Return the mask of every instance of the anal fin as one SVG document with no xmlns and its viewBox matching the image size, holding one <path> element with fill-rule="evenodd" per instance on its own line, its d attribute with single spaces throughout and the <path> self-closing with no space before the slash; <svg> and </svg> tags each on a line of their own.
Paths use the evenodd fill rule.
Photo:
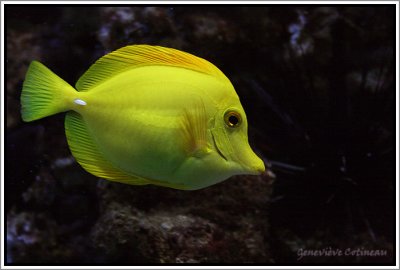
<svg viewBox="0 0 400 270">
<path fill-rule="evenodd" d="M 114 166 L 108 161 L 103 156 L 94 142 L 94 138 L 90 134 L 81 116 L 75 112 L 71 111 L 66 114 L 65 125 L 66 135 L 71 152 L 79 164 L 87 171 L 95 176 L 113 181 L 134 185 L 142 185 L 151 184 L 148 180 L 138 177 L 126 174 Z"/>
<path fill-rule="evenodd" d="M 104 158 L 102 154 L 94 142 L 94 138 L 92 137 L 81 116 L 77 112 L 71 111 L 66 114 L 65 125 L 66 134 L 69 146 L 73 155 L 79 164 L 87 171 L 95 176 L 116 182 L 132 185 L 146 185 L 150 184 L 177 189 L 185 190 L 188 189 L 184 184 L 176 183 L 171 183 L 162 181 L 147 179 L 139 176 L 129 175 L 120 170 Z"/>
</svg>

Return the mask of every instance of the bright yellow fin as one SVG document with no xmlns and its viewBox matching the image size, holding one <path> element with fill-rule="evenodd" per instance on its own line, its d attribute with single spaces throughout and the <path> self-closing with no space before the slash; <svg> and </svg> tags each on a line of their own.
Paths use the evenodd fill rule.
<svg viewBox="0 0 400 270">
<path fill-rule="evenodd" d="M 195 56 L 191 54 L 174 49 L 159 46 L 143 45 L 130 45 L 112 52 L 104 56 L 94 63 L 81 77 L 76 84 L 76 89 L 79 91 L 87 91 L 112 77 L 129 69 L 146 66 L 169 66 L 185 68 L 213 76 L 225 82 L 229 81 L 223 73 L 215 66 L 206 60 Z"/>
<path fill-rule="evenodd" d="M 23 85 L 21 96 L 21 111 L 22 119 L 27 122 L 35 120 L 61 112 L 68 110 L 70 105 L 66 101 L 69 97 L 73 97 L 77 92 L 66 82 L 38 61 L 32 61 L 28 69 Z"/>
<path fill-rule="evenodd" d="M 182 128 L 181 128 L 183 140 L 182 140 L 185 150 L 189 156 L 201 156 L 201 155 L 209 152 L 207 141 L 207 117 L 205 108 L 204 103 L 199 100 L 191 106 L 183 111 L 181 120 Z"/>
<path fill-rule="evenodd" d="M 73 155 L 81 166 L 90 173 L 99 177 L 114 181 L 135 185 L 143 185 L 150 183 L 144 179 L 126 174 L 114 167 L 111 163 L 104 159 L 104 158 L 94 143 L 82 118 L 78 113 L 71 111 L 67 113 L 65 121 L 66 136 L 68 141 L 69 146 Z"/>
</svg>

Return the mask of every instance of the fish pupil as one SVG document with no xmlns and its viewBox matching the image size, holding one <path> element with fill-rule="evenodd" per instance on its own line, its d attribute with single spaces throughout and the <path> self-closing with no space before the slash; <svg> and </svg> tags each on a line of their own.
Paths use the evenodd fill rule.
<svg viewBox="0 0 400 270">
<path fill-rule="evenodd" d="M 229 117 L 229 122 L 232 126 L 236 126 L 238 124 L 239 120 L 236 116 L 232 115 L 230 116 Z"/>
</svg>

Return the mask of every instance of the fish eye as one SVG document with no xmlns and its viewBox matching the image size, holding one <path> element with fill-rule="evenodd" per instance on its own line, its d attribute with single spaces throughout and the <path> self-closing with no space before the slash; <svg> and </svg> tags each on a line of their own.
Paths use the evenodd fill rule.
<svg viewBox="0 0 400 270">
<path fill-rule="evenodd" d="M 234 111 L 229 111 L 225 113 L 224 118 L 225 122 L 228 127 L 232 127 L 232 128 L 240 126 L 241 122 L 242 122 L 242 118 L 241 118 L 240 114 Z"/>
</svg>

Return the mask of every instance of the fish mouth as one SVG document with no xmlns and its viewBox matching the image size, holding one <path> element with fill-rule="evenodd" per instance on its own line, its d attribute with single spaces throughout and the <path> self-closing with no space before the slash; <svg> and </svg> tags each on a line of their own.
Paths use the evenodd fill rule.
<svg viewBox="0 0 400 270">
<path fill-rule="evenodd" d="M 252 151 L 250 157 L 249 157 L 246 159 L 242 159 L 243 164 L 247 164 L 246 165 L 242 165 L 243 168 L 248 174 L 253 175 L 259 175 L 264 173 L 265 171 L 265 165 L 263 161 Z"/>
<path fill-rule="evenodd" d="M 214 134 L 211 132 L 213 142 L 214 146 L 214 147 L 219 155 L 225 160 L 228 161 L 228 159 L 223 155 L 221 151 L 218 147 L 215 140 Z"/>
<path fill-rule="evenodd" d="M 264 173 L 265 171 L 265 166 L 263 165 L 257 165 L 253 166 L 248 166 L 244 168 L 246 169 L 248 174 L 253 175 L 260 175 Z"/>
</svg>

